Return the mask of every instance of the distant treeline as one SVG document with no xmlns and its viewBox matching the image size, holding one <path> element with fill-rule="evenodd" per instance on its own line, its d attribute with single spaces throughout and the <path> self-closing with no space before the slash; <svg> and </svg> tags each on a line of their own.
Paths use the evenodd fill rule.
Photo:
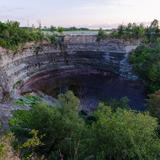
<svg viewBox="0 0 160 160">
<path fill-rule="evenodd" d="M 63 28 L 64 31 L 88 31 L 91 29 L 87 28 L 79 28 L 72 26 L 74 27 L 66 27 L 68 28 L 64 27 L 60 27 L 50 26 L 52 27 L 47 27 L 49 28 L 45 27 L 44 26 L 43 30 L 50 31 L 56 31 L 60 28 Z"/>
<path fill-rule="evenodd" d="M 74 26 L 72 27 L 67 27 L 57 26 L 59 27 L 53 26 L 52 25 L 48 27 L 47 26 L 41 27 L 37 27 L 40 28 L 42 29 L 40 30 L 47 31 L 51 31 L 51 32 L 55 31 L 55 32 L 60 28 L 64 30 L 62 31 L 93 31 L 93 30 L 97 31 L 99 29 L 93 29 L 82 27 L 79 28 Z M 21 27 L 27 29 L 35 28 L 37 28 L 33 26 L 31 27 Z"/>
</svg>

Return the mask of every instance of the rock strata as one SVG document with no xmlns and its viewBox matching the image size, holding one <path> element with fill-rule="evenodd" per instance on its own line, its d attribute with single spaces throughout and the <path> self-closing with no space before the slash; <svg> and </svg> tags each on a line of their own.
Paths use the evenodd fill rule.
<svg viewBox="0 0 160 160">
<path fill-rule="evenodd" d="M 84 35 L 82 36 L 73 36 L 68 36 L 64 37 L 64 47 L 56 47 L 52 44 L 43 43 L 35 44 L 34 43 L 30 44 L 26 44 L 21 52 L 15 54 L 11 53 L 4 49 L 0 47 L 0 85 L 5 91 L 9 92 L 12 96 L 16 96 L 14 90 L 20 86 L 25 83 L 34 76 L 43 72 L 58 70 L 65 70 L 65 69 L 69 70 L 71 69 L 77 71 L 81 70 L 90 69 L 107 72 L 111 72 L 120 76 L 126 79 L 132 80 L 136 80 L 138 77 L 133 73 L 132 68 L 128 61 L 128 57 L 130 52 L 137 47 L 138 43 L 133 42 L 127 43 L 129 42 L 123 42 L 120 40 L 107 39 L 107 40 L 100 42 L 96 42 L 96 36 L 91 35 L 91 36 Z M 0 100 L 2 95 L 0 91 Z"/>
</svg>

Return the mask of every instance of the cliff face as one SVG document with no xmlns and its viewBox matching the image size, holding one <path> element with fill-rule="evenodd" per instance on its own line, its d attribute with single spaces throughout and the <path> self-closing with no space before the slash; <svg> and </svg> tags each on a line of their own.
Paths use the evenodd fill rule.
<svg viewBox="0 0 160 160">
<path fill-rule="evenodd" d="M 107 72 L 111 72 L 116 74 L 126 79 L 132 80 L 136 80 L 137 76 L 133 74 L 131 65 L 128 62 L 128 56 L 131 51 L 137 47 L 138 43 L 129 43 L 123 42 L 119 40 L 113 40 L 109 39 L 101 42 L 96 42 L 96 36 L 65 36 L 63 44 L 57 47 L 53 45 L 49 44 L 27 44 L 21 52 L 14 55 L 13 53 L 9 53 L 4 49 L 0 48 L 0 86 L 6 91 L 10 92 L 18 85 L 24 83 L 32 77 L 40 73 L 48 71 L 57 70 L 69 70 L 76 71 L 92 69 L 98 71 Z"/>
</svg>

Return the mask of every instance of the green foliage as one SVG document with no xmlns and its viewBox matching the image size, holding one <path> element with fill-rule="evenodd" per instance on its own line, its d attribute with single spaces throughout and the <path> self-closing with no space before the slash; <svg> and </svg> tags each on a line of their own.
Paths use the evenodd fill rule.
<svg viewBox="0 0 160 160">
<path fill-rule="evenodd" d="M 51 25 L 50 30 L 51 32 L 55 32 L 56 31 L 56 27 L 52 26 Z"/>
<path fill-rule="evenodd" d="M 22 96 L 24 97 L 20 98 L 16 101 L 16 105 L 23 106 L 32 106 L 36 104 L 41 102 L 41 101 L 40 97 L 32 95 L 25 95 L 27 96 Z"/>
<path fill-rule="evenodd" d="M 155 19 L 151 24 L 149 28 L 147 28 L 146 33 L 147 37 L 150 42 L 155 42 L 159 36 L 160 34 L 159 26 L 158 22 L 159 24 L 158 20 Z"/>
<path fill-rule="evenodd" d="M 146 30 L 144 26 L 143 25 L 143 24 L 138 25 L 134 23 L 133 24 L 129 23 L 127 26 L 123 25 L 118 26 L 117 30 L 115 30 L 109 35 L 112 37 L 126 39 L 133 39 L 131 38 L 135 39 L 134 38 L 136 39 L 145 37 L 145 32 Z"/>
<path fill-rule="evenodd" d="M 90 145 L 95 157 L 100 154 L 103 158 L 102 159 L 129 160 L 135 159 L 139 160 L 146 159 L 144 160 L 158 159 L 159 157 L 160 141 L 158 137 L 155 132 L 155 130 L 157 127 L 157 121 L 146 113 L 136 113 L 136 112 L 118 108 L 115 112 L 109 107 L 105 105 L 101 103 L 94 115 L 96 117 L 97 121 L 92 124 L 92 141 L 90 141 Z"/>
<path fill-rule="evenodd" d="M 68 92 L 64 95 L 59 95 L 59 99 L 61 106 L 60 108 L 55 106 L 53 107 L 48 106 L 45 104 L 41 104 L 33 105 L 31 109 L 32 110 L 27 111 L 23 110 L 16 111 L 13 118 L 11 119 L 10 123 L 12 131 L 21 139 L 25 139 L 30 137 L 30 131 L 34 129 L 38 132 L 38 136 L 42 136 L 41 141 L 44 145 L 43 146 L 39 146 L 38 150 L 45 154 L 50 155 L 54 153 L 54 154 L 60 151 L 62 152 L 66 150 L 69 151 L 68 156 L 72 154 L 74 156 L 72 157 L 77 156 L 77 148 L 79 145 L 80 138 L 83 134 L 83 129 L 84 123 L 80 117 L 79 118 L 78 110 L 79 100 L 74 96 L 72 92 Z M 24 143 L 24 141 L 21 142 Z"/>
<path fill-rule="evenodd" d="M 151 24 L 150 27 L 146 27 L 142 24 L 138 25 L 135 23 L 130 23 L 127 25 L 122 25 L 118 26 L 118 28 L 117 29 L 112 31 L 109 36 L 115 38 L 119 38 L 127 40 L 132 39 L 142 39 L 145 43 L 154 42 L 157 40 L 160 35 L 159 33 L 160 33 L 158 22 L 158 20 L 154 20 Z"/>
<path fill-rule="evenodd" d="M 41 103 L 34 104 L 29 111 L 23 110 L 15 111 L 10 122 L 11 129 L 18 139 L 19 144 L 23 147 L 21 155 L 27 155 L 30 159 L 35 154 L 44 155 L 49 160 L 57 160 L 61 159 L 72 160 L 103 160 L 107 159 L 124 160 L 143 159 L 148 160 L 155 159 L 159 159 L 160 141 L 157 136 L 156 131 L 158 125 L 156 119 L 148 115 L 148 113 L 138 113 L 133 111 L 115 107 L 114 109 L 104 104 L 100 104 L 97 110 L 91 114 L 95 119 L 90 123 L 86 123 L 85 119 L 81 118 L 78 108 L 79 106 L 79 100 L 74 96 L 72 92 L 69 91 L 65 94 L 58 95 L 58 98 L 60 105 L 56 106 L 51 106 Z M 122 104 L 126 104 L 126 99 L 122 100 Z M 123 106 L 119 103 L 112 103 L 115 105 Z"/>
<path fill-rule="evenodd" d="M 136 49 L 130 57 L 130 61 L 133 65 L 134 70 L 135 70 L 144 81 L 146 85 L 148 88 L 149 92 L 153 92 L 160 89 L 160 48 L 158 44 L 154 44 L 156 45 L 153 47 L 141 46 Z"/>
<path fill-rule="evenodd" d="M 41 145 L 42 145 L 41 140 L 40 142 L 40 138 L 42 138 L 41 136 L 39 139 L 38 135 L 38 131 L 37 131 L 33 129 L 30 133 L 32 136 L 33 137 L 29 139 L 21 146 L 24 148 L 32 147 L 31 148 Z"/>
<path fill-rule="evenodd" d="M 149 101 L 148 99 L 149 106 L 149 110 L 151 114 L 152 115 L 156 117 L 160 120 L 160 90 L 158 91 L 157 91 L 153 94 L 149 95 Z"/>
<path fill-rule="evenodd" d="M 4 157 L 3 156 L 5 152 L 5 147 L 3 143 L 0 143 L 0 157 Z"/>
<path fill-rule="evenodd" d="M 58 27 L 57 30 L 58 33 L 63 33 L 64 32 L 64 28 L 62 27 Z"/>
<path fill-rule="evenodd" d="M 105 39 L 107 35 L 106 34 L 105 32 L 101 27 L 98 32 L 97 39 L 98 42 L 101 40 Z"/>
<path fill-rule="evenodd" d="M 26 150 L 24 155 L 25 159 L 31 159 L 31 158 L 36 156 L 35 154 L 35 150 L 37 146 L 39 146 L 43 145 L 40 139 L 42 138 L 42 136 L 38 137 L 38 131 L 33 129 L 29 134 L 31 135 L 31 139 L 30 137 L 26 142 L 24 142 L 21 146 L 22 149 L 26 149 Z"/>
<path fill-rule="evenodd" d="M 51 44 L 55 44 L 57 41 L 57 35 L 53 34 L 47 35 L 47 38 L 46 38 Z"/>
<path fill-rule="evenodd" d="M 43 35 L 40 30 L 31 28 L 24 28 L 20 27 L 20 26 L 19 22 L 18 22 L 9 21 L 5 23 L 1 22 L 0 23 L 0 46 L 1 46 L 8 49 L 15 50 L 13 51 L 17 50 L 20 45 L 27 42 L 35 41 L 39 41 L 43 39 Z"/>
</svg>

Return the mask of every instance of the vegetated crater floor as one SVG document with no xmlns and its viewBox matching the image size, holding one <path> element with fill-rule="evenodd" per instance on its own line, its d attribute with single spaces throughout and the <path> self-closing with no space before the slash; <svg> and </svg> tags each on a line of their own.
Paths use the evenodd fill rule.
<svg viewBox="0 0 160 160">
<path fill-rule="evenodd" d="M 21 87 L 21 93 L 29 92 L 30 91 L 35 91 L 33 92 L 39 91 L 43 92 L 45 94 L 55 97 L 60 93 L 64 93 L 68 90 L 72 90 L 76 96 L 80 99 L 81 107 L 82 105 L 82 110 L 91 111 L 95 109 L 99 103 L 100 102 L 104 102 L 109 101 L 112 99 L 120 99 L 126 96 L 129 100 L 129 104 L 133 110 L 143 111 L 145 110 L 145 106 L 146 96 L 145 89 L 143 85 L 140 81 L 135 81 L 127 80 L 123 79 L 118 76 L 111 73 L 105 73 L 99 72 L 92 70 L 89 72 L 85 72 L 85 70 L 58 70 L 50 71 L 42 73 L 33 77 Z"/>
</svg>

